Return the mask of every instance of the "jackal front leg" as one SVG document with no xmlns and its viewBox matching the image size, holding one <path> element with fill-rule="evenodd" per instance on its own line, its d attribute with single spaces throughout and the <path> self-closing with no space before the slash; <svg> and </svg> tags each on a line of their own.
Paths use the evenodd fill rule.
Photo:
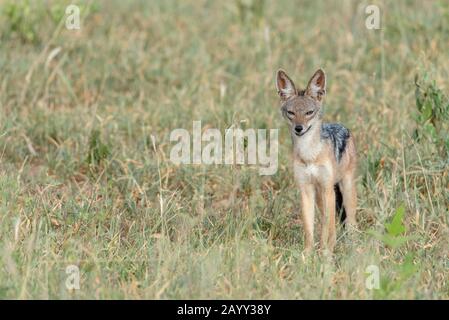
<svg viewBox="0 0 449 320">
<path fill-rule="evenodd" d="M 315 213 L 314 196 L 315 191 L 313 185 L 309 184 L 305 184 L 300 186 L 301 191 L 302 211 L 303 224 L 304 228 L 305 236 L 305 251 L 310 252 L 314 245 L 314 217 Z"/>
<path fill-rule="evenodd" d="M 321 249 L 328 249 L 332 252 L 335 245 L 336 240 L 335 213 L 335 193 L 333 185 L 329 185 L 322 188 L 323 191 L 321 196 L 323 197 L 323 207 L 321 219 L 322 226 L 320 242 Z"/>
</svg>

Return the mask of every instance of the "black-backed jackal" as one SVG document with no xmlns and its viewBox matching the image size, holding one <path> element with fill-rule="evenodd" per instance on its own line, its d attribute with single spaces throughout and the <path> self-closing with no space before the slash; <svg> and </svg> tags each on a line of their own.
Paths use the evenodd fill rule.
<svg viewBox="0 0 449 320">
<path fill-rule="evenodd" d="M 297 90 L 293 82 L 283 70 L 278 70 L 276 78 L 276 85 L 281 101 L 281 111 L 289 125 L 293 142 L 293 166 L 296 183 L 300 189 L 302 206 L 302 215 L 305 234 L 305 250 L 310 251 L 314 245 L 315 202 L 321 213 L 321 248 L 333 251 L 336 240 L 336 231 L 335 220 L 336 212 L 343 202 L 343 210 L 342 217 L 350 228 L 356 225 L 356 188 L 355 184 L 356 154 L 354 140 L 348 129 L 339 124 L 330 124 L 322 123 L 322 105 L 326 90 L 326 76 L 323 70 L 319 69 L 311 78 L 305 90 Z"/>
</svg>

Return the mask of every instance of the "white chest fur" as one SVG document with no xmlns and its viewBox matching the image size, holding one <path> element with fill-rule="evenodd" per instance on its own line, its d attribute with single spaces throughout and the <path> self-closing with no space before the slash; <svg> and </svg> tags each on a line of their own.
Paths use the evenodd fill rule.
<svg viewBox="0 0 449 320">
<path fill-rule="evenodd" d="M 330 165 L 326 163 L 318 165 L 314 164 L 305 164 L 294 161 L 294 172 L 295 178 L 297 183 L 301 184 L 318 182 L 319 183 L 324 183 L 329 180 L 332 176 L 332 169 Z"/>
<path fill-rule="evenodd" d="M 317 139 L 314 134 L 307 134 L 302 137 L 294 137 L 294 154 L 295 158 L 297 157 L 305 162 L 311 162 L 315 160 L 323 149 L 323 145 L 319 138 Z"/>
<path fill-rule="evenodd" d="M 294 143 L 294 172 L 297 183 L 301 184 L 318 182 L 319 183 L 325 183 L 331 179 L 332 179 L 332 164 L 330 161 L 318 162 L 317 159 L 324 147 L 322 142 L 311 134 L 297 139 Z"/>
</svg>

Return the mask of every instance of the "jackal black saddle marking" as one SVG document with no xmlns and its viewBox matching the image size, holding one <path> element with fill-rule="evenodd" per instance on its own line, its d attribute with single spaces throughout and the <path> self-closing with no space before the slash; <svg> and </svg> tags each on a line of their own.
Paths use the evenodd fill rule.
<svg viewBox="0 0 449 320">
<path fill-rule="evenodd" d="M 344 153 L 350 134 L 349 130 L 340 124 L 330 123 L 325 123 L 327 124 L 322 124 L 321 129 L 321 139 L 329 139 L 331 140 L 337 162 L 341 161 L 341 158 Z"/>
</svg>

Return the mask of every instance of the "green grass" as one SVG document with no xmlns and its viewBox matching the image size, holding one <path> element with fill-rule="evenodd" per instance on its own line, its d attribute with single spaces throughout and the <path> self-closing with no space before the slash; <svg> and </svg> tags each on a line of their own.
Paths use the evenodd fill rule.
<svg viewBox="0 0 449 320">
<path fill-rule="evenodd" d="M 186 1 L 95 1 L 95 7 L 82 1 L 81 30 L 66 30 L 59 19 L 69 1 L 0 1 L 0 298 L 48 299 L 173 298 L 388 299 L 449 299 L 449 189 L 447 121 L 438 125 L 438 137 L 434 136 L 426 109 L 424 118 L 418 114 L 415 98 L 415 75 L 447 96 L 449 84 L 449 6 L 447 1 L 374 1 L 381 6 L 381 30 L 366 30 L 364 9 L 368 1 Z M 328 78 L 325 120 L 343 122 L 355 135 L 359 154 L 358 183 L 358 211 L 359 231 L 352 241 L 340 231 L 334 259 L 330 261 L 317 254 L 306 260 L 302 255 L 303 243 L 299 197 L 292 176 L 289 133 L 280 115 L 273 77 L 278 67 L 284 68 L 302 86 L 319 66 L 325 68 Z M 173 165 L 168 159 L 170 149 L 169 132 L 177 127 L 191 130 L 193 120 L 221 130 L 245 121 L 246 128 L 280 128 L 279 170 L 275 176 L 261 177 L 255 168 L 244 166 Z M 81 271 L 81 290 L 70 291 L 65 288 L 66 266 L 76 264 Z M 365 285 L 368 265 L 379 266 L 381 289 L 369 290 Z M 444 98 L 436 110 L 446 107 Z"/>
</svg>

